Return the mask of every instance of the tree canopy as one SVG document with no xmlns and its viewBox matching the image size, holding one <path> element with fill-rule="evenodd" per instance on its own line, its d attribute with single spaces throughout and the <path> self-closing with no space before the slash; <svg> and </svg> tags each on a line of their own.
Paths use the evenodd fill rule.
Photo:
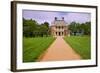
<svg viewBox="0 0 100 73">
<path fill-rule="evenodd" d="M 28 37 L 35 37 L 40 36 L 41 37 L 50 35 L 50 29 L 49 24 L 50 23 L 46 22 L 39 24 L 36 20 L 28 19 L 24 19 L 23 17 L 23 36 Z M 90 35 L 91 33 L 91 22 L 80 23 L 82 24 L 75 22 L 71 22 L 69 26 L 68 27 L 70 31 L 70 34 L 73 35 L 81 35 L 79 34 L 84 35 Z"/>
<path fill-rule="evenodd" d="M 45 22 L 41 24 L 37 23 L 37 21 L 30 19 L 24 19 L 23 17 L 23 34 L 25 37 L 29 37 L 42 36 L 43 38 L 44 35 L 47 36 L 49 35 L 49 23 L 47 22 Z"/>
<path fill-rule="evenodd" d="M 70 26 L 69 24 L 69 30 L 72 32 L 70 33 L 76 35 L 76 33 L 79 33 L 85 35 L 90 35 L 91 33 L 91 22 L 87 22 L 80 24 L 81 23 L 71 22 Z"/>
</svg>

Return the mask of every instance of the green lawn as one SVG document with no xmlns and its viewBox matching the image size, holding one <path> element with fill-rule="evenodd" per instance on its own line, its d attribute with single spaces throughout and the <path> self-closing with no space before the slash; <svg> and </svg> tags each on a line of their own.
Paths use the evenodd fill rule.
<svg viewBox="0 0 100 73">
<path fill-rule="evenodd" d="M 70 46 L 79 54 L 81 54 L 79 55 L 83 58 L 81 59 L 90 59 L 91 57 L 91 45 L 90 36 L 71 36 L 69 37 L 64 37 L 65 41 L 68 43 L 69 43 Z"/>
<path fill-rule="evenodd" d="M 25 38 L 24 36 L 23 41 L 23 62 L 35 62 L 42 53 L 48 48 L 55 39 L 56 38 L 50 37 L 43 37 L 29 38 Z"/>
</svg>

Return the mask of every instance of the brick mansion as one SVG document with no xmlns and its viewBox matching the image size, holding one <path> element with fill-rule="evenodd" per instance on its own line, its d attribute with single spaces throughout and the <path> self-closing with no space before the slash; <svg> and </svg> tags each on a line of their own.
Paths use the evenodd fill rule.
<svg viewBox="0 0 100 73">
<path fill-rule="evenodd" d="M 56 36 L 69 36 L 70 35 L 70 31 L 68 29 L 68 25 L 64 19 L 64 17 L 61 17 L 63 18 L 59 20 L 56 16 L 54 20 L 51 24 L 51 28 L 50 26 L 51 31 L 51 35 Z"/>
</svg>

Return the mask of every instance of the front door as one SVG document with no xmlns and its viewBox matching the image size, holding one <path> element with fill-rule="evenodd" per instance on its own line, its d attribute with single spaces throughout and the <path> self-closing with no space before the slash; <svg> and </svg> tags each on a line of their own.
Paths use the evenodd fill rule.
<svg viewBox="0 0 100 73">
<path fill-rule="evenodd" d="M 59 33 L 59 37 L 61 35 L 60 31 Z"/>
</svg>

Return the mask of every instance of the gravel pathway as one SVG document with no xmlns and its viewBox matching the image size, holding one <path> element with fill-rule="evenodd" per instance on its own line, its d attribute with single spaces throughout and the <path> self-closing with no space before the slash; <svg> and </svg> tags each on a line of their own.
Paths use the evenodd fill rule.
<svg viewBox="0 0 100 73">
<path fill-rule="evenodd" d="M 68 44 L 64 41 L 63 37 L 60 36 L 56 38 L 56 39 L 47 50 L 43 55 L 42 54 L 38 61 L 60 61 L 63 60 L 61 61 L 66 60 L 77 60 L 81 59 L 80 55 L 77 54 L 69 45 L 70 44 Z"/>
</svg>

